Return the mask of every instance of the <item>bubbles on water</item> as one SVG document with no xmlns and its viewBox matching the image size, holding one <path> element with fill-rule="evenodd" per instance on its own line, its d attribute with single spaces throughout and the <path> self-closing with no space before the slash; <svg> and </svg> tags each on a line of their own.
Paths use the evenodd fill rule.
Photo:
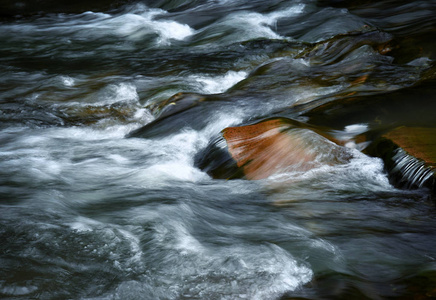
<svg viewBox="0 0 436 300">
<path fill-rule="evenodd" d="M 232 70 L 220 75 L 199 73 L 195 73 L 185 76 L 167 76 L 165 80 L 158 78 L 148 78 L 144 77 L 138 78 L 135 82 L 140 92 L 147 95 L 145 106 L 150 107 L 158 106 L 160 101 L 164 101 L 178 93 L 184 92 L 206 94 L 216 94 L 225 92 L 244 79 L 248 76 L 248 72 L 244 71 L 234 71 Z"/>
</svg>

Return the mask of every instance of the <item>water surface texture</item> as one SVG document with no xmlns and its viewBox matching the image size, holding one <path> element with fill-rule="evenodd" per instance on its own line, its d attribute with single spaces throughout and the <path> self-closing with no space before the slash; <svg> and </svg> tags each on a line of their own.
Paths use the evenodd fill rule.
<svg viewBox="0 0 436 300">
<path fill-rule="evenodd" d="M 436 296 L 436 210 L 425 188 L 409 190 L 395 188 L 390 182 L 381 159 L 363 154 L 358 145 L 349 145 L 350 161 L 338 165 L 320 164 L 306 172 L 286 172 L 255 180 L 215 180 L 194 165 L 195 158 L 222 129 L 277 115 L 322 126 L 341 138 L 398 124 L 435 126 L 436 1 L 358 1 L 347 6 L 341 1 L 289 0 L 211 0 L 185 1 L 160 0 L 111 4 L 102 1 L 87 8 L 85 2 L 62 12 L 62 3 L 29 8 L 20 16 L 14 15 L 21 7 L 9 5 L 10 13 L 2 13 L 0 28 L 0 297 L 10 299 L 403 299 L 429 299 Z M 129 137 L 130 133 L 156 120 L 166 100 L 177 93 L 187 93 L 195 100 L 191 106 L 160 121 L 148 137 Z M 310 112 L 335 101 L 344 101 L 344 113 L 324 118 Z M 357 110 L 352 109 L 355 98 L 359 105 Z"/>
</svg>

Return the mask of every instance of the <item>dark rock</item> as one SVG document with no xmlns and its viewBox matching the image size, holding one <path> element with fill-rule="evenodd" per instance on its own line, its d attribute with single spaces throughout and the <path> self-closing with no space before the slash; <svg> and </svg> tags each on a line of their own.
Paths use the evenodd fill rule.
<svg viewBox="0 0 436 300">
<path fill-rule="evenodd" d="M 162 119 L 193 107 L 194 106 L 198 105 L 198 103 L 203 102 L 207 98 L 204 96 L 199 94 L 189 93 L 177 93 L 168 99 L 160 103 L 156 107 L 152 108 L 158 112 L 158 118 Z"/>
<path fill-rule="evenodd" d="M 434 112 L 436 108 L 436 90 L 433 69 L 429 69 L 424 81 L 414 86 L 385 94 L 355 97 L 349 97 L 327 103 L 311 110 L 304 114 L 308 119 L 308 123 L 318 126 L 329 126 L 338 132 L 351 125 L 362 124 L 367 127 L 366 132 L 360 135 L 352 137 L 353 142 L 359 145 L 365 145 L 360 148 L 365 153 L 372 156 L 382 158 L 391 183 L 400 188 L 411 188 L 428 187 L 435 196 L 436 127 Z"/>
<path fill-rule="evenodd" d="M 434 75 L 430 75 L 430 79 L 411 87 L 377 95 L 351 97 L 347 97 L 334 101 L 329 102 L 314 108 L 303 114 L 309 119 L 308 123 L 318 126 L 327 126 L 339 130 L 351 124 L 367 124 L 370 129 L 374 131 L 383 131 L 395 128 L 400 126 L 419 127 L 432 127 L 436 125 L 434 114 L 436 107 L 436 80 Z"/>
<path fill-rule="evenodd" d="M 379 138 L 374 141 L 365 151 L 368 154 L 382 158 L 384 162 L 392 183 L 398 187 L 409 188 L 413 188 L 428 187 L 434 195 L 436 191 L 436 128 L 408 127 L 403 127 L 396 128 L 385 133 Z"/>
<path fill-rule="evenodd" d="M 197 154 L 194 161 L 194 165 L 200 169 L 204 171 L 214 178 L 221 179 L 232 179 L 245 177 L 244 176 L 243 170 L 239 168 L 236 161 L 231 155 L 226 142 L 222 135 L 221 135 L 209 143 L 207 147 L 202 151 Z"/>
<path fill-rule="evenodd" d="M 155 138 L 163 134 L 170 134 L 176 132 L 182 128 L 190 127 L 196 129 L 202 128 L 207 122 L 204 112 L 209 111 L 204 108 L 208 105 L 198 105 L 207 99 L 212 101 L 213 97 L 206 98 L 208 97 L 198 94 L 188 93 L 178 93 L 159 105 L 151 109 L 157 111 L 158 115 L 156 119 L 150 123 L 128 134 L 127 137 Z"/>
</svg>

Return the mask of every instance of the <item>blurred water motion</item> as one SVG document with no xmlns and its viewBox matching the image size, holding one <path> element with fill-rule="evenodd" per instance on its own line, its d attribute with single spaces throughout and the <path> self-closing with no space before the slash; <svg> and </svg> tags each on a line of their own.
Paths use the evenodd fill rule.
<svg viewBox="0 0 436 300">
<path fill-rule="evenodd" d="M 389 178 L 384 160 L 361 152 L 379 137 L 398 128 L 408 127 L 435 130 L 435 1 L 344 1 L 334 0 L 248 1 L 244 0 L 156 1 L 33 2 L 24 0 L 0 5 L 0 297 L 11 299 L 389 299 L 430 299 L 435 296 L 436 266 L 435 210 L 428 188 L 400 189 Z M 289 120 L 300 155 L 288 157 L 290 143 L 270 143 L 276 148 L 241 158 L 239 168 L 261 157 L 262 166 L 272 157 L 289 165 L 281 169 L 269 167 L 250 179 L 223 180 L 213 178 L 197 164 L 202 158 L 213 164 L 218 157 L 201 157 L 218 138 L 231 138 L 228 134 L 273 119 Z M 397 163 L 405 158 L 417 169 L 422 164 L 398 150 Z M 249 145 L 264 147 L 256 134 L 248 137 Z M 308 163 L 303 169 L 295 168 L 294 161 L 305 156 Z M 422 173 L 416 172 L 407 178 L 418 182 Z"/>
</svg>

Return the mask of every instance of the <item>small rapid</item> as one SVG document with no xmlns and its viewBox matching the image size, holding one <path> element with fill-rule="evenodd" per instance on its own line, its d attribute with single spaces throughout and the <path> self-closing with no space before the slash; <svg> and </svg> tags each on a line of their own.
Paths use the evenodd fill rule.
<svg viewBox="0 0 436 300">
<path fill-rule="evenodd" d="M 202 0 L 198 1 L 121 1 L 112 7 L 103 1 L 89 5 L 43 4 L 35 13 L 27 0 L 23 0 L 21 15 L 15 13 L 20 6 L 5 6 L 0 21 L 0 249 L 0 297 L 8 299 L 352 299 L 400 299 L 434 296 L 436 247 L 434 206 L 423 183 L 430 174 L 418 161 L 399 151 L 394 159 L 405 179 L 418 187 L 406 190 L 393 185 L 383 160 L 364 151 L 378 133 L 403 124 L 433 128 L 435 46 L 430 36 L 434 30 L 434 1 L 416 1 L 412 4 L 387 1 L 342 5 L 336 1 L 293 0 L 255 1 Z M 278 118 L 289 120 L 295 128 L 286 132 L 297 136 L 292 147 L 277 149 L 285 156 L 296 150 L 311 156 L 306 169 L 299 168 L 303 163 L 276 169 L 257 180 L 214 178 L 195 162 L 227 128 L 238 128 Z M 266 159 L 275 157 L 268 151 Z"/>
</svg>

